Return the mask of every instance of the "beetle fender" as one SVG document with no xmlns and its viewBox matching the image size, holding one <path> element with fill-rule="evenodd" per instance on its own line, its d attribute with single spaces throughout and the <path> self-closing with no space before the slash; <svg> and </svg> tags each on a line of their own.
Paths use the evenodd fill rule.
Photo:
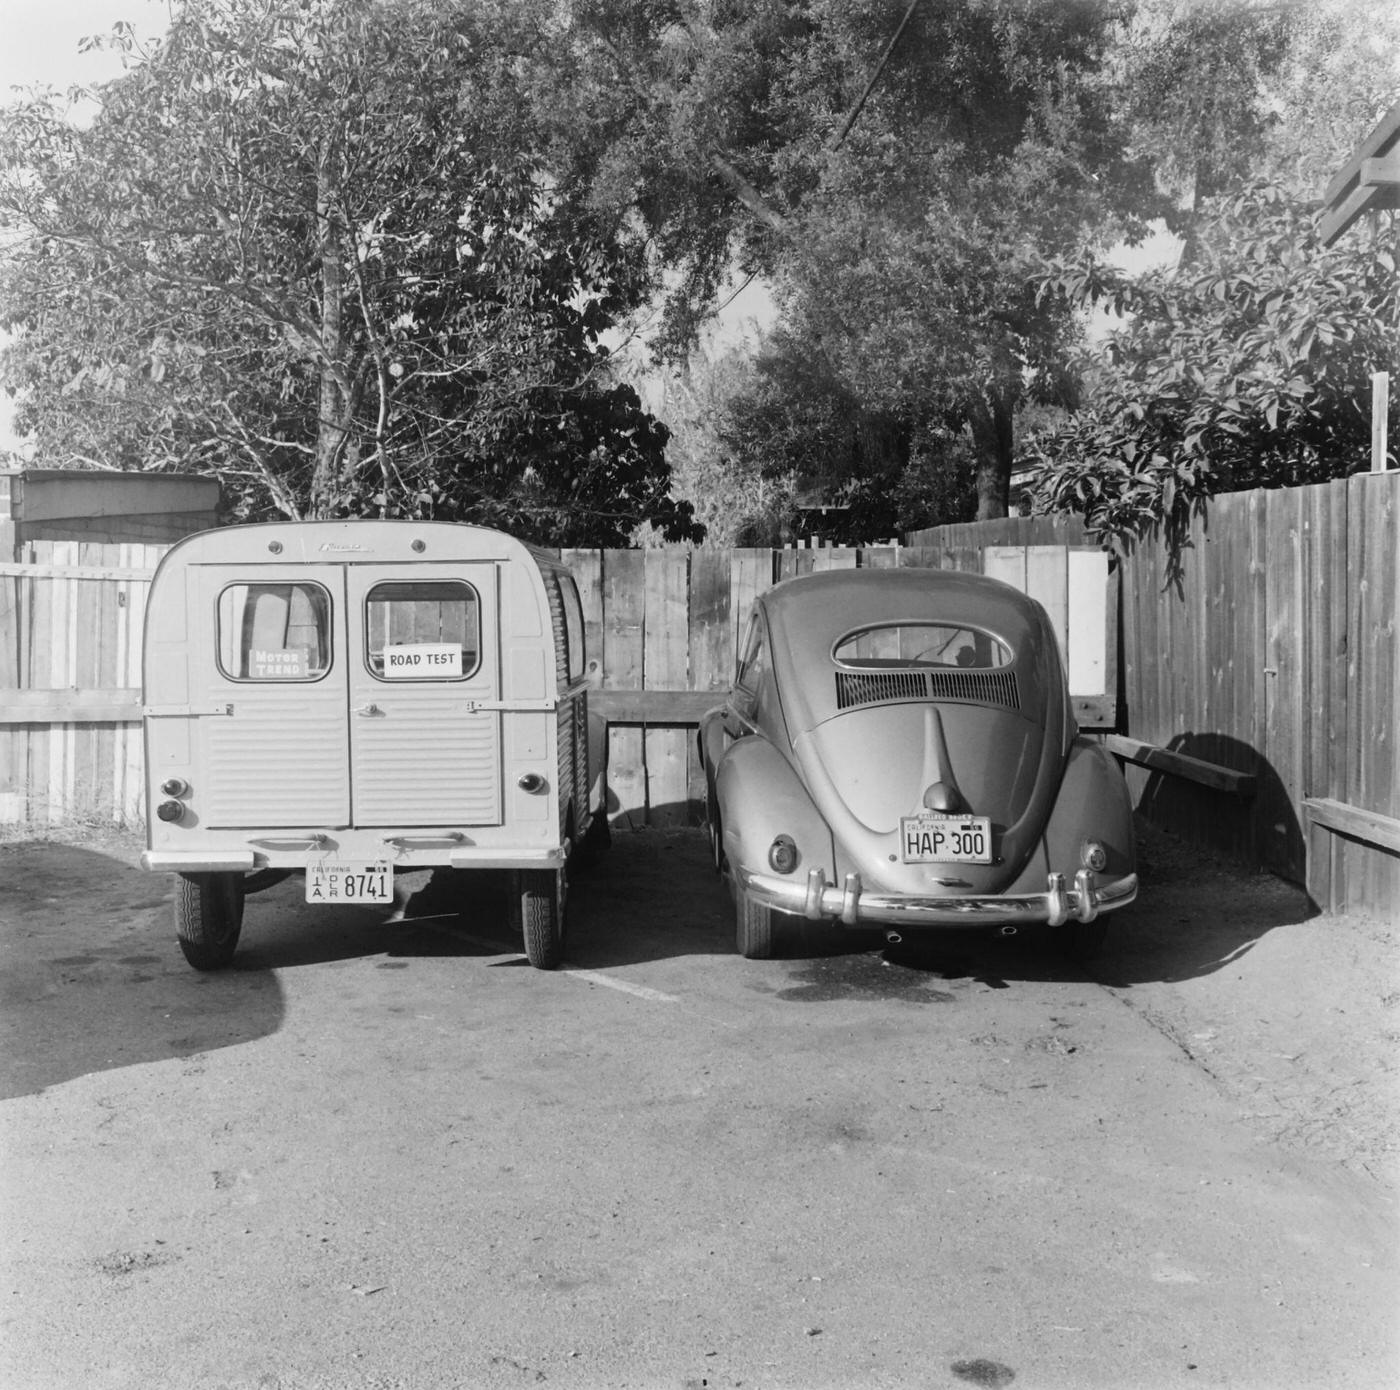
<svg viewBox="0 0 1400 1390">
<path fill-rule="evenodd" d="M 1064 774 L 1044 837 L 1047 869 L 1071 875 L 1081 866 L 1080 851 L 1085 840 L 1099 841 L 1107 852 L 1107 862 L 1100 877 L 1115 880 L 1135 871 L 1135 837 L 1131 799 L 1123 776 L 1114 758 L 1099 743 L 1081 736 L 1072 745 Z"/>
<path fill-rule="evenodd" d="M 770 743 L 758 738 L 742 738 L 732 744 L 719 761 L 715 774 L 716 798 L 719 806 L 724 852 L 730 865 L 772 874 L 767 853 L 777 835 L 789 835 L 797 845 L 800 858 L 792 876 L 803 881 L 811 869 L 821 867 L 830 880 L 835 866 L 831 833 L 794 771 Z"/>
</svg>

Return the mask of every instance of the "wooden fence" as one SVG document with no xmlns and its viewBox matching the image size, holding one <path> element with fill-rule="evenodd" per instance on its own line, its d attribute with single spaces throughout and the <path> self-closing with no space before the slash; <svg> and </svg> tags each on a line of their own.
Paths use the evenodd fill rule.
<svg viewBox="0 0 1400 1390">
<path fill-rule="evenodd" d="M 1124 703 L 1130 733 L 1145 741 L 1256 777 L 1254 798 L 1226 797 L 1179 778 L 1133 772 L 1131 781 L 1152 819 L 1184 837 L 1225 849 L 1307 884 L 1321 906 L 1393 911 L 1400 899 L 1400 635 L 1396 628 L 1400 594 L 1400 472 L 1357 476 L 1315 486 L 1221 496 L 1192 530 L 1182 586 L 1169 586 L 1163 546 L 1141 545 L 1123 566 L 1122 593 Z"/>
<path fill-rule="evenodd" d="M 1164 548 L 1144 543 L 1122 562 L 1095 618 L 1119 629 L 1106 651 L 1105 699 L 1076 702 L 1084 725 L 1119 722 L 1115 749 L 1150 766 L 1126 765 L 1141 809 L 1176 833 L 1303 879 L 1325 906 L 1392 907 L 1400 898 L 1400 766 L 1396 752 L 1400 699 L 1400 637 L 1396 630 L 1400 528 L 1400 474 L 1390 472 L 1305 488 L 1222 496 L 1193 530 L 1180 588 L 1169 585 Z M 1045 589 L 1049 547 L 1083 546 L 1082 527 L 1046 519 L 1012 519 L 915 533 L 904 546 L 783 550 L 564 551 L 584 597 L 588 644 L 611 716 L 611 813 L 623 824 L 668 825 L 694 820 L 701 792 L 690 729 L 656 726 L 625 691 L 689 690 L 687 718 L 730 680 L 740 624 L 753 596 L 779 579 L 816 569 L 907 565 L 990 570 L 1022 581 L 1070 626 L 1084 621 L 1084 588 Z M 0 565 L 0 823 L 53 824 L 76 819 L 133 823 L 140 814 L 139 647 L 145 589 L 162 546 L 31 545 L 27 565 Z"/>
<path fill-rule="evenodd" d="M 1224 495 L 1192 526 L 1179 585 L 1169 582 L 1169 555 L 1161 542 L 1142 542 L 1121 562 L 1120 653 L 1122 734 L 1109 744 L 1135 758 L 1126 768 L 1138 805 L 1152 820 L 1188 841 L 1218 849 L 1303 882 L 1323 908 L 1394 912 L 1400 899 L 1400 639 L 1396 624 L 1400 600 L 1400 472 L 1390 471 L 1305 487 Z M 908 537 L 925 545 L 964 546 L 980 536 L 990 545 L 1082 541 L 1081 526 L 1040 518 L 941 528 Z"/>
<path fill-rule="evenodd" d="M 1032 585 L 1050 609 L 1065 648 L 1080 722 L 1112 725 L 1116 683 L 1106 566 L 1100 552 L 1004 546 L 985 553 L 961 537 L 956 544 L 772 550 L 565 550 L 562 554 L 579 583 L 599 703 L 611 720 L 609 779 L 611 815 L 623 826 L 686 824 L 697 820 L 703 793 L 692 725 L 702 707 L 718 702 L 733 673 L 739 631 L 754 596 L 785 577 L 826 569 L 903 566 L 988 569 L 1021 587 Z M 0 823 L 56 824 L 76 821 L 135 823 L 141 815 L 139 696 L 141 627 L 150 575 L 164 547 L 100 547 L 64 542 L 34 542 L 27 549 L 27 563 L 0 566 Z M 643 699 L 659 692 L 692 692 L 689 698 Z"/>
</svg>

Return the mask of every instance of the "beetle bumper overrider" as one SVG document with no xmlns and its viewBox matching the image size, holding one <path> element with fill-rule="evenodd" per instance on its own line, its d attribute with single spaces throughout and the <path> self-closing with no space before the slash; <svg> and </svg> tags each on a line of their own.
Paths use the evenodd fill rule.
<svg viewBox="0 0 1400 1390">
<path fill-rule="evenodd" d="M 1136 873 L 1101 884 L 1092 870 L 1082 868 L 1068 887 L 1063 873 L 1050 873 L 1044 893 L 949 896 L 922 896 L 864 892 L 858 873 L 846 874 L 843 884 L 828 884 L 820 867 L 810 870 L 805 883 L 739 870 L 743 891 L 756 903 L 813 920 L 836 919 L 849 926 L 871 923 L 934 927 L 973 927 L 981 925 L 1045 923 L 1057 927 L 1071 920 L 1088 923 L 1101 914 L 1130 904 L 1137 896 L 1138 880 Z"/>
</svg>

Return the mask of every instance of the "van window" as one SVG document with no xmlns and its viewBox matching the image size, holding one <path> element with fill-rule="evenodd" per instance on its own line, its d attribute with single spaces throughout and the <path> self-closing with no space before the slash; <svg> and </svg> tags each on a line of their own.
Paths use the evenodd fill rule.
<svg viewBox="0 0 1400 1390">
<path fill-rule="evenodd" d="M 331 663 L 330 596 L 319 583 L 236 583 L 223 589 L 218 598 L 218 660 L 222 673 L 230 679 L 246 681 L 312 681 L 324 676 Z"/>
<path fill-rule="evenodd" d="M 584 622 L 580 598 L 574 580 L 569 575 L 561 575 L 559 579 L 566 631 L 568 660 L 568 679 L 571 684 L 584 676 L 585 654 Z"/>
<path fill-rule="evenodd" d="M 384 582 L 371 587 L 366 600 L 366 662 L 371 673 L 383 680 L 457 680 L 472 676 L 480 664 L 480 604 L 475 588 L 465 582 L 452 580 Z"/>
</svg>

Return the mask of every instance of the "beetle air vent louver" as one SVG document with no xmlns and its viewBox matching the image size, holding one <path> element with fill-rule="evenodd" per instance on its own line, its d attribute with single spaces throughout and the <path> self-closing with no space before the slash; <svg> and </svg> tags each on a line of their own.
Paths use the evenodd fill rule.
<svg viewBox="0 0 1400 1390">
<path fill-rule="evenodd" d="M 976 671 L 947 670 L 929 671 L 905 671 L 858 673 L 840 671 L 836 673 L 838 709 L 844 709 L 859 705 L 898 700 L 946 700 L 995 705 L 1013 709 L 1020 709 L 1019 693 L 1015 673 L 1008 670 Z"/>
</svg>

